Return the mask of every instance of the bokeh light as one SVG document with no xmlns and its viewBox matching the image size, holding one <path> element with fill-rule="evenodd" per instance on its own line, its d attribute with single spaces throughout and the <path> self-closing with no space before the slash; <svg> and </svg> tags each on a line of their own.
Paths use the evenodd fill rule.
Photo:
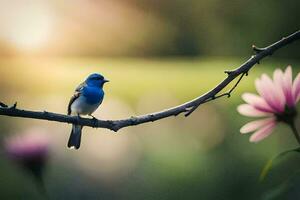
<svg viewBox="0 0 300 200">
<path fill-rule="evenodd" d="M 54 14 L 48 2 L 44 1 L 39 1 L 31 0 L 24 4 L 14 0 L 12 1 L 0 1 L 0 15 L 1 35 L 2 39 L 11 45 L 18 49 L 22 51 L 29 51 L 36 50 L 42 47 L 50 41 L 55 28 L 54 26 L 55 20 Z"/>
</svg>

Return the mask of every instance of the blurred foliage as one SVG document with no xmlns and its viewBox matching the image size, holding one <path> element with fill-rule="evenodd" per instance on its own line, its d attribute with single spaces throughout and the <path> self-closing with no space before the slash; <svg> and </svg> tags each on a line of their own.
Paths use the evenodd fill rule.
<svg viewBox="0 0 300 200">
<path fill-rule="evenodd" d="M 173 25 L 177 31 L 174 35 L 174 48 L 165 48 L 164 54 L 169 54 L 193 56 L 206 55 L 249 55 L 251 45 L 256 44 L 259 46 L 265 46 L 278 39 L 299 29 L 299 23 L 297 22 L 300 16 L 298 9 L 300 5 L 299 1 L 295 0 L 284 1 L 276 0 L 259 1 L 245 0 L 224 1 L 220 0 L 201 0 L 203 1 L 191 0 L 186 1 L 178 0 L 174 1 L 168 0 L 163 1 L 153 0 L 141 0 L 143 1 L 128 0 L 134 2 L 150 13 L 154 12 Z M 289 48 L 286 53 L 279 55 L 299 58 L 298 50 L 299 48 L 299 43 Z"/>
<path fill-rule="evenodd" d="M 0 55 L 32 55 L 75 56 L 137 56 L 142 57 L 157 56 L 243 56 L 251 54 L 251 45 L 255 44 L 262 47 L 274 42 L 287 35 L 299 29 L 299 22 L 300 15 L 298 11 L 300 4 L 298 0 L 290 0 L 286 1 L 276 0 L 255 1 L 251 0 L 235 0 L 231 1 L 213 0 L 166 0 L 162 1 L 156 0 L 114 0 L 108 1 L 102 0 L 96 1 L 90 0 L 84 1 L 78 0 L 70 2 L 40 0 L 32 0 L 22 3 L 16 0 L 0 2 Z M 299 42 L 286 49 L 279 57 L 286 57 L 300 59 L 298 52 Z"/>
</svg>

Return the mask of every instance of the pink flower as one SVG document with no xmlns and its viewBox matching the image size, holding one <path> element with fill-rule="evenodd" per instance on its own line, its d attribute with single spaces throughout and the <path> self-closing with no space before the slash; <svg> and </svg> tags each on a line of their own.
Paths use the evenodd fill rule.
<svg viewBox="0 0 300 200">
<path fill-rule="evenodd" d="M 276 69 L 273 74 L 273 81 L 267 74 L 263 74 L 259 80 L 258 78 L 255 82 L 256 89 L 259 95 L 248 93 L 243 94 L 242 97 L 247 104 L 240 105 L 237 109 L 240 114 L 250 117 L 260 117 L 260 119 L 250 122 L 244 125 L 240 130 L 242 134 L 254 132 L 250 138 L 250 142 L 257 142 L 265 138 L 271 134 L 273 130 L 279 122 L 284 122 L 292 126 L 294 122 L 294 119 L 297 114 L 296 108 L 295 107 L 300 98 L 300 74 L 299 72 L 293 83 L 292 78 L 292 69 L 289 65 L 284 72 L 280 69 Z"/>
<path fill-rule="evenodd" d="M 4 144 L 5 152 L 8 158 L 25 169 L 30 171 L 35 177 L 41 176 L 49 154 L 49 140 L 45 136 L 40 133 L 31 130 L 31 131 L 25 133 L 21 135 L 17 135 L 6 139 Z"/>
</svg>

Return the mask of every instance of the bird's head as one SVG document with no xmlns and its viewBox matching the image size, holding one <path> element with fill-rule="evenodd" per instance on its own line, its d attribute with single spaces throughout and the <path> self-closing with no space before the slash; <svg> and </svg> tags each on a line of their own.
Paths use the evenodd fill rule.
<svg viewBox="0 0 300 200">
<path fill-rule="evenodd" d="M 89 75 L 87 79 L 86 80 L 86 84 L 90 86 L 97 86 L 102 88 L 104 84 L 105 83 L 110 81 L 106 79 L 100 74 L 95 73 L 90 75 Z"/>
</svg>

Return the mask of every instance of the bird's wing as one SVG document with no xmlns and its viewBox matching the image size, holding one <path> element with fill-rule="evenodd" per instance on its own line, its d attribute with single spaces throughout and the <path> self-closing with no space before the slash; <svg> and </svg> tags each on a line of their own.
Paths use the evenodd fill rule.
<svg viewBox="0 0 300 200">
<path fill-rule="evenodd" d="M 71 113 L 71 106 L 74 101 L 80 96 L 81 92 L 82 89 L 84 89 L 82 88 L 86 86 L 86 83 L 84 82 L 80 84 L 75 90 L 74 94 L 70 99 L 68 106 L 68 115 L 72 114 Z"/>
</svg>

